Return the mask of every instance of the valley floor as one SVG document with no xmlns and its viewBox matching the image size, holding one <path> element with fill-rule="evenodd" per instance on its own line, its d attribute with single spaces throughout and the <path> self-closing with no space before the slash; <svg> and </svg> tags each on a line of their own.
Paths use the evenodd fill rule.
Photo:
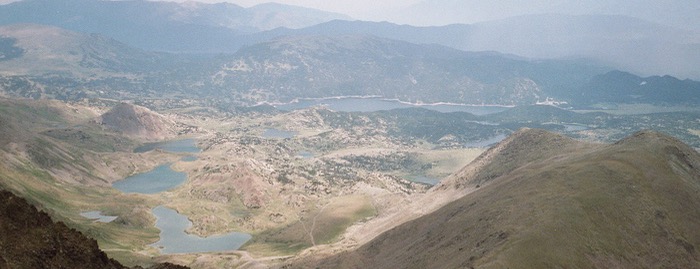
<svg viewBox="0 0 700 269">
<path fill-rule="evenodd" d="M 638 115 L 615 115 L 600 113 L 577 113 L 546 106 L 517 107 L 501 112 L 479 116 L 463 113 L 446 113 L 414 108 L 399 110 L 367 112 L 336 112 L 320 106 L 291 111 L 280 111 L 264 107 L 230 110 L 193 106 L 167 109 L 154 106 L 155 112 L 143 107 L 103 100 L 73 103 L 2 99 L 0 103 L 2 129 L 0 151 L 6 161 L 0 167 L 0 186 L 28 199 L 54 217 L 96 239 L 105 252 L 126 265 L 146 265 L 166 261 L 198 268 L 262 268 L 305 257 L 321 257 L 355 249 L 394 227 L 430 213 L 480 187 L 461 183 L 469 163 L 485 162 L 485 150 L 523 127 L 545 128 L 589 141 L 610 142 L 639 128 L 661 127 L 696 146 L 700 145 L 700 122 L 695 111 Z M 174 209 L 193 223 L 185 232 L 195 236 L 206 237 L 241 231 L 253 236 L 240 250 L 202 253 L 164 254 L 152 244 L 158 241 L 160 235 L 152 209 L 158 206 Z M 113 182 L 145 172 L 164 164 L 171 164 L 169 169 L 186 174 L 185 182 L 169 190 L 150 194 L 124 193 L 112 187 Z M 135 150 L 145 143 L 194 139 L 198 152 L 176 152 L 167 149 Z M 110 222 L 96 222 L 79 214 L 94 210 L 116 218 Z"/>
</svg>

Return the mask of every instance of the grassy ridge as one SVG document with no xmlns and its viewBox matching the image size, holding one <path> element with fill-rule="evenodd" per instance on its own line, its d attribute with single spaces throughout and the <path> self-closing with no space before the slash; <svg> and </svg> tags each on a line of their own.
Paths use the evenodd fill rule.
<svg viewBox="0 0 700 269">
<path fill-rule="evenodd" d="M 255 236 L 252 242 L 245 246 L 244 249 L 257 253 L 262 253 L 282 255 L 286 255 L 293 254 L 303 249 L 320 244 L 327 244 L 336 241 L 341 234 L 350 226 L 355 223 L 375 215 L 376 211 L 368 196 L 352 195 L 334 198 L 325 204 L 309 210 L 305 215 L 299 216 L 299 220 L 285 227 L 266 232 Z"/>
<path fill-rule="evenodd" d="M 428 215 L 397 227 L 376 238 L 353 252 L 332 257 L 314 265 L 324 268 L 463 268 L 468 267 L 491 268 L 659 268 L 696 268 L 700 266 L 699 260 L 700 232 L 696 227 L 700 220 L 700 154 L 675 139 L 653 132 L 642 132 L 613 145 L 606 146 L 581 144 L 579 149 L 541 157 L 524 164 L 518 168 L 495 178 L 478 190 Z M 538 147 L 520 154 L 538 154 Z M 520 141 L 527 144 L 537 144 L 537 141 Z M 310 263 L 299 262 L 300 268 Z"/>
</svg>

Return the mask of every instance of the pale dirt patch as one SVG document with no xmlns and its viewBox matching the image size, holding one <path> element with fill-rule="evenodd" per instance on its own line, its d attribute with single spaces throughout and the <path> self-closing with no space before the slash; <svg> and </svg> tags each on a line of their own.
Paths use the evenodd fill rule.
<svg viewBox="0 0 700 269">
<path fill-rule="evenodd" d="M 700 137 L 700 130 L 688 129 L 688 131 L 692 134 Z"/>
<path fill-rule="evenodd" d="M 427 171 L 427 176 L 430 176 L 438 178 L 443 178 L 457 171 L 465 166 L 475 159 L 485 151 L 483 149 L 473 148 L 469 148 L 466 149 L 431 150 L 419 152 L 426 163 L 432 163 L 433 167 Z"/>
</svg>

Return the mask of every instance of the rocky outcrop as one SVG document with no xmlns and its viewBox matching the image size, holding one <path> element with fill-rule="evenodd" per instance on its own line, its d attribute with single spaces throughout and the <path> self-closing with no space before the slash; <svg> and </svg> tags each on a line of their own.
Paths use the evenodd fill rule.
<svg viewBox="0 0 700 269">
<path fill-rule="evenodd" d="M 39 268 L 128 269 L 108 256 L 99 249 L 96 241 L 86 237 L 77 230 L 69 228 L 62 222 L 54 223 L 48 214 L 39 211 L 22 198 L 18 197 L 6 190 L 0 190 L 0 268 L 6 269 Z M 185 269 L 186 267 L 168 263 L 153 265 L 152 269 Z"/>
<path fill-rule="evenodd" d="M 144 107 L 137 106 L 132 104 L 125 103 L 121 103 L 99 117 L 96 122 L 107 128 L 133 138 L 147 140 L 164 140 L 176 136 L 176 123 L 169 119 Z"/>
</svg>

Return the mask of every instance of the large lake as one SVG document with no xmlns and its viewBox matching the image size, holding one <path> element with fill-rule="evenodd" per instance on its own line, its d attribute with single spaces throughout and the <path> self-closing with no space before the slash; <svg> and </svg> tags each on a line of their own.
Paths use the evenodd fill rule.
<svg viewBox="0 0 700 269">
<path fill-rule="evenodd" d="M 170 168 L 171 164 L 164 164 L 148 172 L 135 175 L 113 183 L 113 187 L 125 193 L 132 193 L 153 194 L 165 191 L 173 188 L 185 182 L 187 177 L 186 173 L 174 171 Z"/>
<path fill-rule="evenodd" d="M 306 108 L 314 106 L 323 105 L 334 111 L 353 112 L 369 112 L 402 108 L 420 107 L 445 113 L 450 112 L 466 112 L 477 115 L 485 115 L 504 111 L 510 108 L 502 106 L 481 106 L 471 105 L 449 104 L 442 103 L 434 104 L 413 104 L 397 101 L 399 100 L 390 100 L 379 98 L 369 98 L 349 97 L 346 98 L 310 99 L 302 99 L 292 103 L 278 105 L 274 106 L 279 109 L 288 111 Z"/>
<path fill-rule="evenodd" d="M 169 254 L 176 253 L 184 253 L 207 252 L 236 250 L 252 238 L 249 234 L 235 232 L 227 234 L 208 237 L 204 238 L 186 233 L 185 230 L 192 226 L 192 223 L 184 216 L 171 209 L 161 206 L 153 208 L 152 212 L 156 217 L 156 227 L 161 230 L 160 236 L 160 240 L 152 245 L 161 249 L 161 252 Z"/>
<path fill-rule="evenodd" d="M 178 172 L 171 169 L 171 164 L 164 164 L 148 172 L 135 175 L 114 183 L 113 187 L 125 193 L 135 193 L 152 194 L 162 192 L 173 188 L 185 182 L 187 178 L 186 173 Z M 196 145 L 196 141 L 192 139 L 179 140 L 146 144 L 134 150 L 136 152 L 146 152 L 155 149 L 159 149 L 175 153 L 199 153 L 200 149 Z M 196 156 L 184 156 L 181 161 L 193 161 L 197 159 Z"/>
<path fill-rule="evenodd" d="M 232 233 L 204 238 L 189 234 L 185 232 L 192 224 L 186 217 L 169 208 L 158 206 L 151 210 L 156 217 L 156 226 L 160 231 L 160 240 L 152 245 L 159 248 L 162 253 L 188 253 L 237 250 L 246 242 L 251 239 L 251 235 L 243 233 Z M 171 169 L 171 164 L 164 164 L 148 172 L 132 176 L 114 183 L 113 187 L 125 193 L 132 193 L 155 194 L 174 188 L 185 182 L 187 178 L 186 173 L 178 172 Z M 196 143 L 194 139 L 181 140 L 147 144 L 136 149 L 135 152 L 145 152 L 155 149 L 159 149 L 176 153 L 199 153 L 200 149 L 196 147 Z M 83 212 L 86 218 L 104 220 L 99 212 Z M 186 162 L 195 161 L 198 157 L 191 155 L 180 159 Z"/>
</svg>

